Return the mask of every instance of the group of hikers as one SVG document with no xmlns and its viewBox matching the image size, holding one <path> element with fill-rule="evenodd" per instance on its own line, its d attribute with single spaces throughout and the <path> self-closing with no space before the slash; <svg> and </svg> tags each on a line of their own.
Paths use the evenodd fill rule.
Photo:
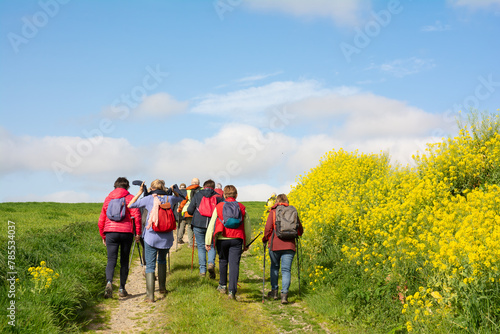
<svg viewBox="0 0 500 334">
<path fill-rule="evenodd" d="M 155 281 L 158 281 L 158 290 L 160 294 L 166 294 L 167 256 L 174 243 L 174 230 L 177 230 L 177 243 L 182 245 L 185 231 L 187 232 L 188 245 L 198 249 L 199 275 L 205 278 L 207 271 L 211 280 L 216 278 L 215 260 L 217 252 L 219 260 L 219 283 L 217 289 L 220 293 L 227 294 L 229 299 L 235 300 L 238 286 L 239 268 L 242 253 L 248 249 L 252 231 L 249 217 L 244 205 L 236 201 L 238 195 L 236 187 L 231 185 L 222 186 L 209 179 L 200 186 L 199 178 L 193 178 L 189 187 L 183 184 L 166 187 L 164 180 L 155 179 L 147 190 L 145 182 L 136 181 L 132 183 L 141 186 L 135 196 L 128 191 L 130 185 L 127 178 L 119 177 L 114 184 L 114 190 L 110 192 L 104 201 L 98 224 L 101 237 L 107 249 L 106 282 L 104 298 L 112 298 L 114 272 L 120 253 L 120 282 L 118 294 L 121 298 L 129 296 L 125 288 L 128 276 L 130 251 L 134 242 L 142 244 L 144 251 L 141 260 L 145 261 L 146 295 L 145 301 L 154 303 Z M 287 304 L 291 275 L 292 262 L 296 252 L 296 240 L 304 231 L 294 207 L 289 205 L 286 194 L 274 195 L 267 202 L 269 212 L 262 242 L 268 246 L 271 263 L 270 273 L 271 287 L 267 297 L 275 300 L 280 299 L 278 283 L 280 270 L 282 277 L 281 304 Z M 285 221 L 292 227 L 287 229 Z"/>
</svg>

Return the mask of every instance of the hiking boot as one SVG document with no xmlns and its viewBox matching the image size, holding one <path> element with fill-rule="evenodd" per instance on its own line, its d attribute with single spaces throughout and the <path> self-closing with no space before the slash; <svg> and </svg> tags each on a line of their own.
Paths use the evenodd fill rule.
<svg viewBox="0 0 500 334">
<path fill-rule="evenodd" d="M 228 299 L 231 300 L 236 300 L 235 294 L 231 291 L 229 291 L 228 295 Z"/>
<path fill-rule="evenodd" d="M 150 273 L 146 273 L 146 296 L 145 301 L 150 302 L 154 302 L 154 298 L 155 280 L 155 276 L 154 272 Z"/>
<path fill-rule="evenodd" d="M 281 304 L 288 304 L 288 300 L 287 297 L 288 293 L 282 293 L 281 296 Z"/>
<path fill-rule="evenodd" d="M 166 285 L 166 272 L 167 268 L 165 267 L 168 265 L 164 264 L 158 264 L 158 278 L 159 292 L 162 294 L 166 294 L 167 292 L 165 285 Z"/>
<path fill-rule="evenodd" d="M 276 300 L 278 299 L 278 290 L 276 289 L 277 290 L 273 290 L 269 291 L 267 297 Z"/>
<path fill-rule="evenodd" d="M 216 276 L 215 271 L 215 265 L 213 263 L 209 263 L 208 266 L 208 270 L 210 279 L 215 279 Z"/>
<path fill-rule="evenodd" d="M 128 292 L 124 289 L 126 288 L 120 288 L 119 291 L 119 297 L 126 297 L 128 296 Z"/>
<path fill-rule="evenodd" d="M 201 273 L 200 271 L 199 276 L 203 278 L 206 276 L 206 273 Z"/>
<path fill-rule="evenodd" d="M 108 282 L 105 288 L 104 297 L 104 298 L 108 299 L 106 298 L 112 298 L 112 283 L 110 282 Z"/>
<path fill-rule="evenodd" d="M 226 294 L 227 292 L 227 286 L 225 285 L 221 285 L 219 284 L 217 288 L 217 292 L 218 291 L 222 294 Z"/>
</svg>

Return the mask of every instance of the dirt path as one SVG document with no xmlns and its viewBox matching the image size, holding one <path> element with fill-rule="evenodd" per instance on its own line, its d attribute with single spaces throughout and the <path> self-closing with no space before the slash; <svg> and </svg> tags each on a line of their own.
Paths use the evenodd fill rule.
<svg viewBox="0 0 500 334">
<path fill-rule="evenodd" d="M 155 303 L 148 303 L 144 301 L 146 293 L 146 287 L 145 278 L 138 258 L 132 266 L 126 287 L 129 296 L 122 298 L 118 297 L 118 292 L 114 291 L 113 300 L 106 300 L 97 307 L 97 313 L 109 314 L 107 318 L 94 317 L 95 323 L 88 324 L 86 331 L 92 333 L 163 333 L 162 322 L 152 315 L 156 312 L 166 309 L 169 299 L 159 293 L 157 282 L 155 286 Z M 261 314 L 263 318 L 274 316 L 273 333 L 292 333 L 307 332 L 330 333 L 326 325 L 314 318 L 300 300 L 293 298 L 289 305 L 281 305 L 279 301 L 266 300 L 264 305 L 259 301 L 255 301 L 255 289 L 262 291 L 262 284 L 254 286 L 252 290 L 241 294 L 238 299 L 245 307 L 255 309 L 256 314 Z M 240 266 L 241 276 L 256 281 L 262 279 L 261 273 L 245 259 L 250 253 L 244 253 Z M 170 257 L 174 259 L 176 255 L 175 242 Z M 179 251 L 183 247 L 187 247 L 187 243 L 178 246 Z M 266 294 L 269 288 L 269 282 L 266 280 Z"/>
<path fill-rule="evenodd" d="M 129 295 L 126 297 L 119 297 L 117 289 L 113 290 L 113 301 L 110 303 L 105 302 L 97 306 L 97 312 L 101 312 L 110 314 L 110 318 L 104 323 L 90 323 L 87 327 L 87 331 L 94 333 L 136 333 L 154 331 L 158 321 L 151 321 L 155 318 L 150 316 L 156 308 L 160 308 L 165 300 L 165 298 L 158 290 L 158 283 L 155 281 L 155 303 L 149 303 L 144 301 L 146 294 L 146 283 L 144 275 L 144 267 L 141 267 L 139 257 L 133 263 L 127 280 L 126 289 Z M 176 249 L 175 248 L 176 244 L 174 241 L 174 245 L 171 250 L 171 257 L 175 256 Z M 181 247 L 187 247 L 185 243 L 184 245 L 178 245 L 178 250 Z M 137 245 L 135 252 L 137 256 Z"/>
</svg>

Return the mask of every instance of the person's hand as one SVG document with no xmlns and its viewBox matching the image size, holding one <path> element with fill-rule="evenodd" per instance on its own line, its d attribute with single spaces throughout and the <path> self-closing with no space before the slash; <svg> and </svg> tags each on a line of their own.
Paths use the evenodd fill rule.
<svg viewBox="0 0 500 334">
<path fill-rule="evenodd" d="M 135 242 L 138 243 L 140 242 L 140 235 L 136 235 L 135 238 Z"/>
<path fill-rule="evenodd" d="M 211 249 L 211 245 L 205 245 L 205 247 L 206 251 L 210 251 Z"/>
<path fill-rule="evenodd" d="M 243 250 L 243 252 L 247 251 L 249 248 L 250 247 L 245 247 Z"/>
<path fill-rule="evenodd" d="M 266 240 L 263 236 L 262 241 L 265 245 L 267 242 L 267 238 Z"/>
<path fill-rule="evenodd" d="M 138 193 L 139 195 L 143 193 L 145 189 L 145 181 L 143 181 L 139 189 L 139 193 Z"/>
<path fill-rule="evenodd" d="M 106 240 L 104 239 L 102 239 L 104 246 L 106 246 Z"/>
</svg>

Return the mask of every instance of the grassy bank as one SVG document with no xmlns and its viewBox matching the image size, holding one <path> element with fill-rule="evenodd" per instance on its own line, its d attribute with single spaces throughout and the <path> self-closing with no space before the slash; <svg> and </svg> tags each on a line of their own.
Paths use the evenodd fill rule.
<svg viewBox="0 0 500 334">
<path fill-rule="evenodd" d="M 85 320 L 81 315 L 81 311 L 99 301 L 107 255 L 98 236 L 97 219 L 101 208 L 100 204 L 20 203 L 0 203 L 0 213 L 2 224 L 2 235 L 0 242 L 5 250 L 10 246 L 14 253 L 1 252 L 0 263 L 2 278 L 0 297 L 3 306 L 15 301 L 15 327 L 8 324 L 9 318 L 2 316 L 0 332 L 33 333 L 51 333 L 76 331 Z M 6 277 L 7 272 L 15 272 L 16 282 L 13 291 L 6 279 L 12 276 Z M 8 225 L 15 226 L 15 234 L 7 234 Z M 9 296 L 6 290 L 15 294 Z"/>
</svg>

